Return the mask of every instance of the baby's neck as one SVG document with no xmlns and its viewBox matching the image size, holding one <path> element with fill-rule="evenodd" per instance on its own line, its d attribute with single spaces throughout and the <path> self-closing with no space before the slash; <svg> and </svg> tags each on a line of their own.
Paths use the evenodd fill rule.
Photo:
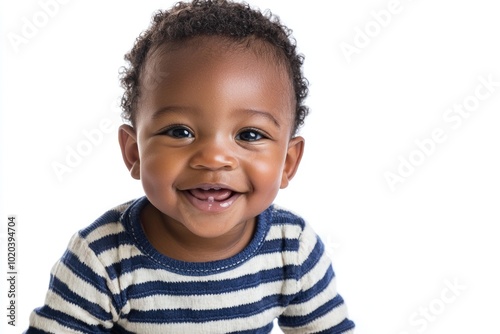
<svg viewBox="0 0 500 334">
<path fill-rule="evenodd" d="M 145 207 L 141 213 L 141 223 L 146 236 L 155 249 L 164 255 L 177 260 L 188 262 L 207 262 L 220 260 L 229 258 L 241 252 L 250 242 L 253 236 L 255 228 L 255 218 L 240 224 L 228 233 L 222 236 L 215 238 L 203 238 L 193 234 L 180 223 L 173 223 L 165 219 L 162 214 L 150 204 Z"/>
</svg>

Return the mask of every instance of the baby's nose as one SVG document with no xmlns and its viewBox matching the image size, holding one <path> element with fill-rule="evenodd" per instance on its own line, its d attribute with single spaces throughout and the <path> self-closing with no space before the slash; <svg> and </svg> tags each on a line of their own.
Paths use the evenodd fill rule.
<svg viewBox="0 0 500 334">
<path fill-rule="evenodd" d="M 221 169 L 232 170 L 238 166 L 238 160 L 235 155 L 231 143 L 227 143 L 223 140 L 219 139 L 209 141 L 200 146 L 191 159 L 190 164 L 191 167 L 197 169 L 202 169 L 217 170 Z"/>
</svg>

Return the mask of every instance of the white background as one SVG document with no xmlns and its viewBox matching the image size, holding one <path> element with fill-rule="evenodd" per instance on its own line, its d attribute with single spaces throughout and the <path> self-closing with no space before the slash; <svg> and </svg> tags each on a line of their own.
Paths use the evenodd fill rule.
<svg viewBox="0 0 500 334">
<path fill-rule="evenodd" d="M 304 216 L 324 239 L 333 260 L 339 287 L 360 333 L 412 334 L 417 333 L 491 333 L 499 331 L 500 293 L 499 244 L 498 237 L 500 186 L 500 86 L 481 89 L 480 77 L 500 83 L 499 7 L 491 0 L 438 1 L 422 0 L 401 0 L 382 28 L 373 14 L 392 6 L 390 0 L 370 1 L 254 1 L 250 4 L 273 10 L 293 30 L 301 52 L 306 56 L 305 73 L 310 82 L 310 95 L 307 102 L 312 111 L 301 133 L 306 139 L 306 152 L 299 172 L 289 188 L 281 192 L 276 202 Z M 4 221 L 1 233 L 0 319 L 3 333 L 18 333 L 26 328 L 30 311 L 43 303 L 52 265 L 62 254 L 71 236 L 114 205 L 142 195 L 140 184 L 131 178 L 121 160 L 115 131 L 121 122 L 117 100 L 121 94 L 117 72 L 137 35 L 148 26 L 153 10 L 170 7 L 173 1 L 88 1 L 66 0 L 44 23 L 42 1 L 0 1 L 1 40 L 0 133 L 1 144 L 0 219 Z M 16 328 L 7 327 L 6 244 L 6 221 L 9 214 L 18 215 L 18 308 Z M 83 132 L 98 128 L 103 120 L 113 126 L 80 162 L 59 180 L 53 168 L 54 161 L 65 165 L 68 152 L 87 140 Z M 468 100 L 475 109 L 459 124 L 444 121 L 447 110 Z M 427 141 L 438 128 L 446 139 L 424 157 L 415 141 Z M 21 44 L 12 43 L 12 36 L 25 37 L 27 21 L 41 26 Z M 384 173 L 408 173 L 391 190 Z M 400 158 L 416 162 L 413 172 L 400 166 Z M 358 51 L 347 58 L 340 48 L 348 43 Z M 477 106 L 472 105 L 477 88 L 484 97 Z M 359 32 L 367 28 L 372 37 L 363 37 Z"/>
</svg>

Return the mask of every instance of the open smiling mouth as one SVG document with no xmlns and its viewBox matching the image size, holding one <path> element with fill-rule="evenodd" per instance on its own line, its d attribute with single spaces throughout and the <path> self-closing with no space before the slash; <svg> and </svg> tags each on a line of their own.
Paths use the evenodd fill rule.
<svg viewBox="0 0 500 334">
<path fill-rule="evenodd" d="M 220 187 L 205 186 L 197 188 L 189 189 L 183 191 L 190 203 L 196 208 L 202 211 L 213 212 L 218 212 L 223 211 L 231 206 L 234 202 L 241 194 L 230 189 Z"/>
</svg>

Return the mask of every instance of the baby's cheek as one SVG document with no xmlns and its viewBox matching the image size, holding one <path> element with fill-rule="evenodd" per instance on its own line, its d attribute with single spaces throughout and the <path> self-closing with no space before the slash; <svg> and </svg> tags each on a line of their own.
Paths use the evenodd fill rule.
<svg viewBox="0 0 500 334">
<path fill-rule="evenodd" d="M 261 162 L 257 161 L 253 164 L 253 168 L 251 177 L 254 184 L 255 190 L 263 194 L 267 194 L 268 196 L 272 196 L 276 195 L 279 189 L 280 184 L 281 180 L 281 170 L 280 166 L 277 162 L 273 164 L 268 162 Z"/>
<path fill-rule="evenodd" d="M 162 189 L 166 186 L 165 184 L 168 180 L 167 176 L 164 172 L 162 173 L 163 168 L 155 164 L 151 161 L 146 161 L 141 167 L 141 179 L 144 190 L 147 194 L 156 195 L 160 195 Z"/>
</svg>

